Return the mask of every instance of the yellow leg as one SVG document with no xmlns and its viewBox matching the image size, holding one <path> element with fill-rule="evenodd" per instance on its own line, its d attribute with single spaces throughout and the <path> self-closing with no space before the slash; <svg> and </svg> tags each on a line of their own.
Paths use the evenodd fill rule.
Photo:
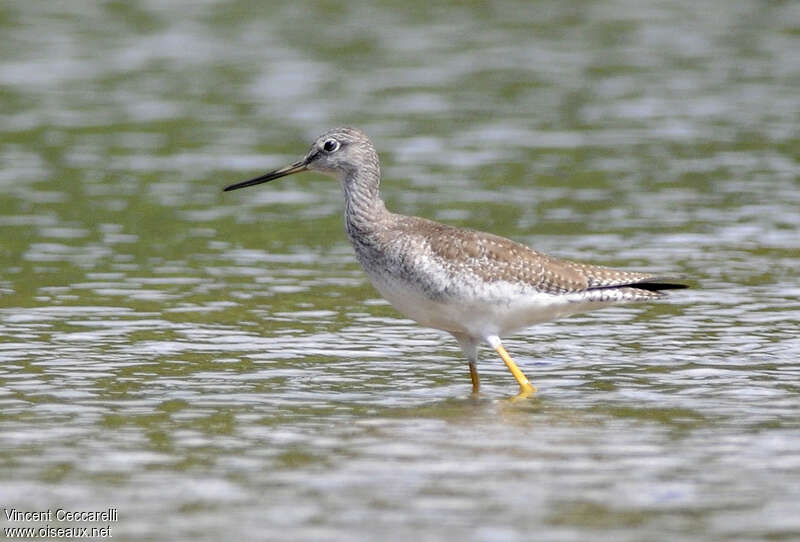
<svg viewBox="0 0 800 542">
<path fill-rule="evenodd" d="M 529 396 L 537 391 L 535 387 L 531 385 L 527 377 L 522 372 L 511 358 L 504 348 L 501 344 L 497 344 L 495 349 L 505 363 L 520 386 L 520 392 L 515 398 L 524 398 Z"/>
<path fill-rule="evenodd" d="M 477 370 L 474 362 L 469 362 L 469 367 L 472 384 L 472 389 L 473 393 L 478 393 L 480 384 L 479 383 L 479 378 Z"/>
</svg>

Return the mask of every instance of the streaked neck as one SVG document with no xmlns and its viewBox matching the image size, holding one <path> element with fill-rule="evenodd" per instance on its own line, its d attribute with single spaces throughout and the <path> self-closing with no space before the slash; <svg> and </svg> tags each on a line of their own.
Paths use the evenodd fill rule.
<svg viewBox="0 0 800 542">
<path fill-rule="evenodd" d="M 353 242 L 368 235 L 381 226 L 389 214 L 379 194 L 380 170 L 377 162 L 366 164 L 353 171 L 347 173 L 342 180 L 345 199 L 345 219 L 346 231 Z"/>
</svg>

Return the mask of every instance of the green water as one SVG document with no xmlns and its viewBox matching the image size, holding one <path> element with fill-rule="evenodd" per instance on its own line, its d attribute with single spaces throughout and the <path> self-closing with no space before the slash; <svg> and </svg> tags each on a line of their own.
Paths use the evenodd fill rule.
<svg viewBox="0 0 800 542">
<path fill-rule="evenodd" d="M 119 510 L 109 529 L 115 540 L 712 540 L 795 540 L 800 538 L 800 164 L 800 3 L 784 1 L 403 3 L 97 2 L 4 2 L 0 8 L 0 498 L 0 508 L 23 510 Z M 452 338 L 404 319 L 376 294 L 356 264 L 342 229 L 342 198 L 336 182 L 309 173 L 226 195 L 220 188 L 298 159 L 314 136 L 338 124 L 358 125 L 372 137 L 382 156 L 384 198 L 392 210 L 499 233 L 561 257 L 686 277 L 694 287 L 666 303 L 610 309 L 546 324 L 505 340 L 506 347 L 540 390 L 537 398 L 512 404 L 514 381 L 489 348 L 482 353 L 482 395 L 472 398 L 466 364 Z M 47 522 L 10 521 L 0 513 L 0 527 L 43 527 Z"/>
</svg>

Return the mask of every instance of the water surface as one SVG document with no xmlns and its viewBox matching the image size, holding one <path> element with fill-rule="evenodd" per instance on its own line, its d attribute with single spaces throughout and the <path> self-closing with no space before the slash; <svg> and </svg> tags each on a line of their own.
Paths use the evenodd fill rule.
<svg viewBox="0 0 800 542">
<path fill-rule="evenodd" d="M 9 2 L 0 9 L 0 388 L 0 504 L 21 510 L 119 508 L 112 536 L 121 540 L 322 539 L 614 540 L 788 540 L 800 537 L 800 308 L 799 59 L 800 10 L 794 2 L 509 2 L 464 4 L 324 2 L 308 5 L 231 2 L 77 2 Z M 372 136 L 382 156 L 384 197 L 392 210 L 499 233 L 563 257 L 684 276 L 694 286 L 668 303 L 610 309 L 536 327 L 505 342 L 507 348 L 541 391 L 533 400 L 511 403 L 516 384 L 490 349 L 482 353 L 482 395 L 472 398 L 466 364 L 452 338 L 407 321 L 381 300 L 358 268 L 342 230 L 342 198 L 336 182 L 310 174 L 224 195 L 220 188 L 297 159 L 315 135 L 339 123 L 359 126 Z"/>
</svg>

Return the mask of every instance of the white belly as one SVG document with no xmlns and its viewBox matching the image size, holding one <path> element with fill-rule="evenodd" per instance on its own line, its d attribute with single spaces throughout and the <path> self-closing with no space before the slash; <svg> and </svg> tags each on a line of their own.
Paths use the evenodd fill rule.
<svg viewBox="0 0 800 542">
<path fill-rule="evenodd" d="M 521 292 L 519 287 L 505 282 L 497 282 L 472 290 L 465 288 L 462 295 L 453 295 L 442 301 L 431 299 L 419 288 L 403 280 L 391 277 L 369 274 L 375 287 L 398 311 L 422 325 L 451 332 L 464 333 L 477 338 L 484 338 L 492 335 L 503 336 L 535 324 L 553 320 L 559 317 L 597 307 L 589 304 L 578 303 L 566 296 L 555 295 L 532 291 Z"/>
</svg>

